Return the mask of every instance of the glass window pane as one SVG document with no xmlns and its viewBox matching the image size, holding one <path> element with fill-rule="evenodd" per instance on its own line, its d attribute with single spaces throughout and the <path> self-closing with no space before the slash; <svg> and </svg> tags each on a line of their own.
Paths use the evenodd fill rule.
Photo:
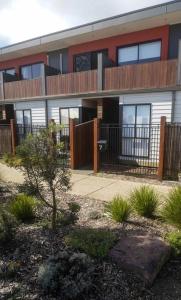
<svg viewBox="0 0 181 300">
<path fill-rule="evenodd" d="M 136 121 L 137 125 L 136 132 L 136 137 L 145 138 L 149 138 L 149 134 L 150 114 L 150 105 L 138 105 L 137 108 L 137 112 Z"/>
<path fill-rule="evenodd" d="M 69 123 L 69 113 L 68 109 L 60 109 L 60 118 L 61 124 L 68 125 Z"/>
<path fill-rule="evenodd" d="M 70 108 L 69 110 L 70 114 L 70 118 L 73 119 L 79 119 L 79 108 Z"/>
<path fill-rule="evenodd" d="M 32 66 L 32 79 L 38 78 L 41 77 L 41 65 L 43 64 L 35 64 L 33 65 Z"/>
<path fill-rule="evenodd" d="M 16 123 L 19 124 L 23 124 L 23 111 L 16 111 Z"/>
<path fill-rule="evenodd" d="M 75 56 L 75 71 L 77 72 L 91 70 L 91 54 L 89 53 L 85 53 L 87 54 L 83 54 Z"/>
<path fill-rule="evenodd" d="M 150 105 L 138 105 L 137 108 L 137 118 L 136 122 L 137 124 L 141 124 L 142 126 L 142 124 L 146 125 L 150 123 Z"/>
<path fill-rule="evenodd" d="M 161 54 L 161 41 L 158 41 L 154 42 L 142 44 L 139 45 L 139 60 L 149 59 L 156 58 L 160 58 Z"/>
<path fill-rule="evenodd" d="M 15 75 L 16 73 L 15 69 L 7 69 L 9 70 L 5 70 L 5 73 L 9 75 Z"/>
<path fill-rule="evenodd" d="M 137 45 L 135 46 L 120 48 L 118 51 L 118 63 L 121 64 L 127 62 L 133 62 L 138 60 L 138 47 Z"/>
<path fill-rule="evenodd" d="M 27 80 L 32 79 L 32 77 L 31 66 L 24 66 L 26 67 L 22 67 L 21 70 L 21 75 L 23 80 Z"/>
<path fill-rule="evenodd" d="M 30 110 L 25 110 L 24 113 L 24 125 L 31 125 L 31 114 Z"/>
<path fill-rule="evenodd" d="M 122 136 L 125 137 L 134 137 L 134 132 L 135 120 L 135 116 L 136 110 L 135 106 L 129 105 L 127 106 L 123 106 L 123 119 Z"/>
</svg>

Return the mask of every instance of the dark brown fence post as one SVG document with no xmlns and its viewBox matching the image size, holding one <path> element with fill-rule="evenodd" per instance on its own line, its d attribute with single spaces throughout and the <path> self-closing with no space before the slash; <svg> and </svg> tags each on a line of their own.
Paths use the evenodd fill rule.
<svg viewBox="0 0 181 300">
<path fill-rule="evenodd" d="M 95 118 L 94 121 L 94 136 L 93 134 L 94 139 L 94 143 L 93 148 L 94 148 L 93 159 L 94 173 L 97 173 L 99 171 L 100 165 L 100 158 L 98 146 L 98 143 L 97 143 L 99 139 L 100 133 L 100 120 L 97 118 Z"/>
<path fill-rule="evenodd" d="M 158 176 L 159 180 L 163 181 L 164 169 L 164 159 L 165 143 L 165 135 L 166 121 L 166 117 L 164 116 L 161 117 L 160 126 L 160 144 L 159 155 L 159 159 Z"/>
<path fill-rule="evenodd" d="M 13 119 L 10 120 L 11 135 L 12 149 L 12 154 L 15 155 L 16 149 L 16 127 L 15 120 Z"/>
<path fill-rule="evenodd" d="M 76 143 L 75 145 L 76 141 L 76 132 L 75 121 L 74 119 L 70 119 L 70 163 L 71 169 L 75 169 L 76 167 Z"/>
</svg>

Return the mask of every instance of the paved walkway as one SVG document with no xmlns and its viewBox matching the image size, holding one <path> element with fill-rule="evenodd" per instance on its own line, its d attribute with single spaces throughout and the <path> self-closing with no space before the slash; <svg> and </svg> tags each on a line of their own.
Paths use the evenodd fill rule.
<svg viewBox="0 0 181 300">
<path fill-rule="evenodd" d="M 91 198 L 103 200 L 108 201 L 112 199 L 114 195 L 119 194 L 123 196 L 128 196 L 133 189 L 138 187 L 146 183 L 152 185 L 157 190 L 161 197 L 167 194 L 171 187 L 157 182 L 145 180 L 147 181 L 145 183 L 144 180 L 140 180 L 129 177 L 127 180 L 124 177 L 123 180 L 120 176 L 112 178 L 105 177 L 99 176 L 94 176 L 87 171 L 74 171 L 71 178 L 72 182 L 72 188 L 70 192 L 72 194 L 91 197 Z M 23 177 L 21 173 L 14 169 L 8 167 L 0 162 L 0 178 L 4 181 L 10 182 L 19 183 L 19 184 L 23 182 Z"/>
</svg>

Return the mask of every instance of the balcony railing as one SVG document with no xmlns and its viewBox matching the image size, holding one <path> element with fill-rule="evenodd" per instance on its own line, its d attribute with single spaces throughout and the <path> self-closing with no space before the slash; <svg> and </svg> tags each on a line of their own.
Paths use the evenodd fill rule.
<svg viewBox="0 0 181 300">
<path fill-rule="evenodd" d="M 155 62 L 123 66 L 110 68 L 105 69 L 105 81 L 104 90 L 125 90 L 142 89 L 146 89 L 163 88 L 172 87 L 176 86 L 177 82 L 177 60 L 168 60 L 166 61 L 159 61 Z"/>
<path fill-rule="evenodd" d="M 97 90 L 97 81 L 98 83 L 97 74 L 97 70 L 92 70 L 90 71 L 80 72 L 61 75 L 48 76 L 46 79 L 47 93 L 47 95 L 70 94 L 76 94 L 83 93 L 96 92 Z"/>
<path fill-rule="evenodd" d="M 103 69 L 94 70 L 60 75 L 44 76 L 38 79 L 28 80 L 22 80 L 10 82 L 4 82 L 3 86 L 1 81 L 0 83 L 0 100 L 7 99 L 7 100 L 16 99 L 46 96 L 80 94 L 86 94 L 99 92 L 114 91 L 137 90 L 151 89 L 172 88 L 176 87 L 178 83 L 178 60 L 168 60 L 166 61 L 162 61 L 152 62 L 134 65 L 129 65 L 117 67 L 105 68 L 103 73 Z"/>
<path fill-rule="evenodd" d="M 40 79 L 34 79 L 30 80 L 23 80 L 11 82 L 8 82 L 4 83 L 4 95 L 5 99 L 14 99 L 40 96 L 42 95 L 42 80 Z"/>
</svg>

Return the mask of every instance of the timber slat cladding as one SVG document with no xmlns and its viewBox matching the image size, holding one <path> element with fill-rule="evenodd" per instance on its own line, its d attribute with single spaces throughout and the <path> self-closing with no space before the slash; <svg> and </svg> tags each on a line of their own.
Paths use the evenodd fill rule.
<svg viewBox="0 0 181 300">
<path fill-rule="evenodd" d="M 177 60 L 169 60 L 165 61 L 161 61 L 139 64 L 123 66 L 110 68 L 105 69 L 105 83 L 104 90 L 120 90 L 137 89 L 154 88 L 171 87 L 176 86 L 177 76 Z"/>
<path fill-rule="evenodd" d="M 85 166 L 89 166 L 93 167 L 93 163 L 94 143 L 94 133 L 93 135 L 94 127 L 94 121 L 89 121 L 75 126 L 75 131 L 71 133 L 75 135 L 74 137 L 75 141 L 74 158 L 74 168 L 79 168 Z"/>
<path fill-rule="evenodd" d="M 177 180 L 178 179 L 178 175 L 181 171 L 181 124 L 167 124 L 166 127 L 165 137 L 164 162 L 164 177 L 167 179 L 173 179 Z"/>
<path fill-rule="evenodd" d="M 82 93 L 91 92 L 96 92 L 97 90 L 97 70 L 90 70 L 92 71 L 79 72 L 61 75 L 49 76 L 46 78 L 47 86 L 47 95 L 66 94 Z"/>
<path fill-rule="evenodd" d="M 42 94 L 42 83 L 41 79 L 33 79 L 31 80 L 26 80 L 16 81 L 12 82 L 4 83 L 4 87 L 5 99 L 10 99 L 23 98 L 41 96 Z"/>
<path fill-rule="evenodd" d="M 11 130 L 9 125 L 0 125 L 0 156 L 1 156 L 6 153 L 11 153 L 12 149 L 11 140 Z"/>
</svg>

